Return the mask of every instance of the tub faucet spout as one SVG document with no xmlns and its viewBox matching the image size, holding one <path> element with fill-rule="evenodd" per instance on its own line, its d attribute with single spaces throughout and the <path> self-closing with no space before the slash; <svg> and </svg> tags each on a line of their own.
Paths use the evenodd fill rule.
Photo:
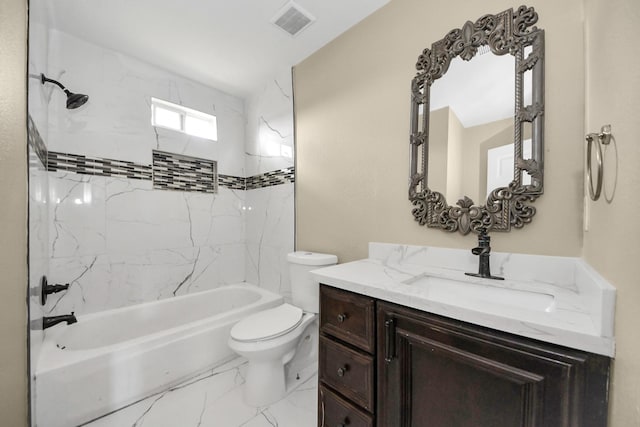
<svg viewBox="0 0 640 427">
<path fill-rule="evenodd" d="M 69 324 L 78 323 L 73 311 L 72 314 L 47 317 L 43 317 L 43 329 L 46 329 L 55 325 L 62 322 L 66 322 L 68 326 Z"/>
<path fill-rule="evenodd" d="M 489 259 L 491 250 L 490 243 L 490 237 L 488 236 L 486 228 L 480 228 L 478 238 L 478 246 L 472 249 L 471 252 L 475 255 L 479 256 L 479 268 L 478 273 L 464 273 L 467 275 L 477 277 L 500 280 L 505 278 L 491 275 Z"/>
</svg>

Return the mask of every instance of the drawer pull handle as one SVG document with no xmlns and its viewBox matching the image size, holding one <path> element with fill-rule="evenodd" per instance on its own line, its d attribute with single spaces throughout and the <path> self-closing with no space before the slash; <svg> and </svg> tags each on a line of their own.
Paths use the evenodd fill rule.
<svg viewBox="0 0 640 427">
<path fill-rule="evenodd" d="M 338 369 L 337 372 L 338 377 L 343 377 L 348 370 L 348 366 L 346 365 Z"/>
<path fill-rule="evenodd" d="M 337 320 L 339 323 L 343 323 L 347 318 L 348 317 L 346 313 L 342 313 L 337 315 Z"/>
</svg>

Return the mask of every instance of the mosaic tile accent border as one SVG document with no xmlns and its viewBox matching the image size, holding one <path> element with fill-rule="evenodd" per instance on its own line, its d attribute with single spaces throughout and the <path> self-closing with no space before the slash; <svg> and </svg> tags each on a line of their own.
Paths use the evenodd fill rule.
<svg viewBox="0 0 640 427">
<path fill-rule="evenodd" d="M 218 186 L 234 190 L 250 190 L 295 182 L 295 168 L 291 167 L 264 173 L 247 178 L 223 174 L 217 175 L 217 161 L 153 150 L 153 165 L 145 165 L 127 161 L 101 158 L 52 151 L 48 152 L 33 123 L 33 133 L 30 126 L 29 135 L 29 141 L 34 151 L 50 172 L 65 171 L 88 175 L 123 177 L 132 179 L 147 180 L 152 180 L 155 189 L 216 193 Z"/>
<path fill-rule="evenodd" d="M 210 193 L 216 193 L 218 185 L 217 174 L 217 161 L 182 155 L 155 150 L 153 150 L 153 188 L 158 189 L 188 191 Z"/>
<path fill-rule="evenodd" d="M 37 156 L 41 163 L 41 166 L 45 167 L 47 163 L 47 148 L 45 143 L 39 132 L 35 123 L 30 115 L 28 115 L 28 143 L 31 147 L 33 151 Z"/>
<path fill-rule="evenodd" d="M 246 190 L 246 178 L 228 175 L 219 174 L 218 177 L 218 183 L 220 187 L 224 187 L 229 189 L 240 190 Z"/>
<path fill-rule="evenodd" d="M 67 171 L 86 175 L 109 176 L 118 176 L 132 179 L 147 180 L 152 180 L 152 171 L 151 166 L 139 164 L 127 161 L 92 157 L 81 155 L 64 153 L 49 151 L 47 159 L 47 167 L 49 171 Z"/>
<path fill-rule="evenodd" d="M 295 181 L 295 174 L 294 167 L 272 171 L 246 178 L 246 190 L 256 189 L 296 182 Z"/>
</svg>

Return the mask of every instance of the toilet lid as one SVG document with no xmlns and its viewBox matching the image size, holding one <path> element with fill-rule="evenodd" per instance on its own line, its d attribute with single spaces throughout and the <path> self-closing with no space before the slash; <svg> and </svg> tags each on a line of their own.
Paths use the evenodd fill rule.
<svg viewBox="0 0 640 427">
<path fill-rule="evenodd" d="M 259 341 L 274 338 L 285 334 L 294 329 L 301 323 L 303 312 L 300 308 L 285 303 L 277 307 L 256 313 L 242 320 L 232 327 L 230 335 L 235 340 L 244 342 L 253 341 Z"/>
</svg>

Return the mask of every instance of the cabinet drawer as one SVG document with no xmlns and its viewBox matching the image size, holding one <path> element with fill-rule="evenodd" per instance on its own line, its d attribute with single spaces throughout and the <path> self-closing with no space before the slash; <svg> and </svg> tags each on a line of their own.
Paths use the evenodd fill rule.
<svg viewBox="0 0 640 427">
<path fill-rule="evenodd" d="M 340 426 L 357 427 L 374 427 L 372 416 L 364 412 L 334 393 L 324 386 L 320 385 L 319 389 L 320 397 L 320 402 L 318 426 L 323 427 L 336 427 Z"/>
<path fill-rule="evenodd" d="M 374 360 L 372 356 L 353 350 L 321 335 L 320 340 L 319 369 L 320 373 L 320 381 L 330 386 L 349 399 L 371 412 L 373 411 L 374 399 Z"/>
<path fill-rule="evenodd" d="M 321 309 L 320 322 L 321 332 L 333 336 L 371 353 L 375 351 L 375 301 L 371 298 L 336 289 L 323 285 L 320 289 L 320 305 Z"/>
</svg>

